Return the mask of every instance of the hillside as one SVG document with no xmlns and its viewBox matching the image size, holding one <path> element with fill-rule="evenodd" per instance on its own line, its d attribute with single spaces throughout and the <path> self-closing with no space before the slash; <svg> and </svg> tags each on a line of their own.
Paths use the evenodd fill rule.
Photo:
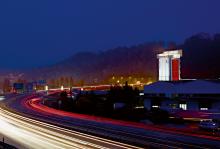
<svg viewBox="0 0 220 149">
<path fill-rule="evenodd" d="M 72 76 L 76 80 L 83 80 L 87 82 L 93 82 L 95 79 L 99 82 L 113 76 L 131 76 L 144 77 L 154 79 L 156 79 L 157 69 L 157 63 L 156 54 L 161 52 L 163 49 L 163 44 L 159 42 L 158 43 L 148 43 L 131 47 L 121 47 L 114 49 L 112 49 L 97 53 L 87 52 L 78 53 L 66 60 L 49 67 L 38 69 L 31 70 L 26 73 L 29 78 L 55 78 L 63 76 Z"/>
<path fill-rule="evenodd" d="M 26 72 L 26 77 L 30 78 L 39 79 L 43 79 L 65 77 L 72 77 L 76 81 L 82 80 L 88 83 L 97 82 L 101 82 L 110 78 L 114 76 L 118 77 L 120 76 L 124 77 L 133 76 L 138 77 L 142 77 L 147 80 L 149 79 L 153 80 L 157 80 L 157 60 L 156 55 L 164 50 L 164 46 L 163 42 L 152 42 L 129 47 L 120 47 L 112 49 L 97 53 L 88 52 L 84 52 L 78 53 L 63 61 L 59 63 L 55 64 L 51 66 L 38 69 L 34 69 Z M 220 34 L 216 34 L 212 36 L 206 33 L 200 33 L 186 39 L 183 44 L 175 46 L 175 43 L 169 45 L 168 48 L 183 48 L 183 55 L 181 68 L 182 72 L 182 78 L 201 78 L 199 79 L 210 78 L 215 79 L 220 77 Z"/>
<path fill-rule="evenodd" d="M 207 78 L 211 79 L 215 79 L 220 78 L 220 34 L 211 35 L 206 33 L 202 33 L 194 35 L 193 36 L 185 40 L 184 44 L 178 46 L 184 50 L 182 61 L 182 77 L 185 78 L 194 78 L 207 79 Z"/>
</svg>

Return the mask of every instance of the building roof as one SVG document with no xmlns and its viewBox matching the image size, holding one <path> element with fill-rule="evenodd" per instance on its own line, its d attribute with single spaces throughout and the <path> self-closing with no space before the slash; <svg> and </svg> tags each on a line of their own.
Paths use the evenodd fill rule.
<svg viewBox="0 0 220 149">
<path fill-rule="evenodd" d="M 164 52 L 157 55 L 158 59 L 160 57 L 170 57 L 170 56 L 174 58 L 178 58 L 182 57 L 182 50 L 180 49 L 178 50 L 174 50 L 170 51 L 172 50 L 166 51 L 164 51 Z"/>
<path fill-rule="evenodd" d="M 144 87 L 144 93 L 149 94 L 158 94 L 162 93 L 169 94 L 220 94 L 220 81 L 218 80 L 183 80 L 179 81 L 159 81 L 151 84 Z"/>
</svg>

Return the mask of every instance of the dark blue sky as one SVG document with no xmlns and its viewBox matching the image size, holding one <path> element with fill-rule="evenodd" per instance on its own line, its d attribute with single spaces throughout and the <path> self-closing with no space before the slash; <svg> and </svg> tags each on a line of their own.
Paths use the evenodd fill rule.
<svg viewBox="0 0 220 149">
<path fill-rule="evenodd" d="M 0 49 L 1 53 L 0 68 L 26 68 L 42 66 L 55 63 L 79 51 L 98 51 L 125 45 L 131 45 L 154 40 L 173 40 L 181 43 L 186 37 L 199 32 L 204 32 L 213 33 L 220 32 L 220 21 L 219 17 L 220 11 L 219 7 L 220 5 L 220 0 L 34 0 L 0 0 Z"/>
</svg>

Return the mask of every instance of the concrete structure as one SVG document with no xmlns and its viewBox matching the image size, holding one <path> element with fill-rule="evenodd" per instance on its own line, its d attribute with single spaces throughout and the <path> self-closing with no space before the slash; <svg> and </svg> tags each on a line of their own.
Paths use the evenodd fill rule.
<svg viewBox="0 0 220 149">
<path fill-rule="evenodd" d="M 157 55 L 157 57 L 159 60 L 159 81 L 176 81 L 180 80 L 180 59 L 182 55 L 182 50 L 176 50 L 172 51 L 166 51 L 162 53 Z"/>
</svg>

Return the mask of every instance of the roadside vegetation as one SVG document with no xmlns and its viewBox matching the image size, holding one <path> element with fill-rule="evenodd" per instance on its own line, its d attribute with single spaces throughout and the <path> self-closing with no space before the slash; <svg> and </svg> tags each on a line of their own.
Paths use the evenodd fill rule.
<svg viewBox="0 0 220 149">
<path fill-rule="evenodd" d="M 68 92 L 64 91 L 57 95 L 53 95 L 56 99 L 45 102 L 45 105 L 58 109 L 66 111 L 97 116 L 106 117 L 115 119 L 132 121 L 139 122 L 145 120 L 149 120 L 154 123 L 158 124 L 159 123 L 165 123 L 170 121 L 168 112 L 158 109 L 154 109 L 148 110 L 144 108 L 144 103 L 143 96 L 140 96 L 140 90 L 132 87 L 125 83 L 125 85 L 123 86 L 116 85 L 111 87 L 109 91 L 101 91 L 97 93 L 96 91 L 80 91 L 76 94 L 74 98 Z"/>
</svg>

